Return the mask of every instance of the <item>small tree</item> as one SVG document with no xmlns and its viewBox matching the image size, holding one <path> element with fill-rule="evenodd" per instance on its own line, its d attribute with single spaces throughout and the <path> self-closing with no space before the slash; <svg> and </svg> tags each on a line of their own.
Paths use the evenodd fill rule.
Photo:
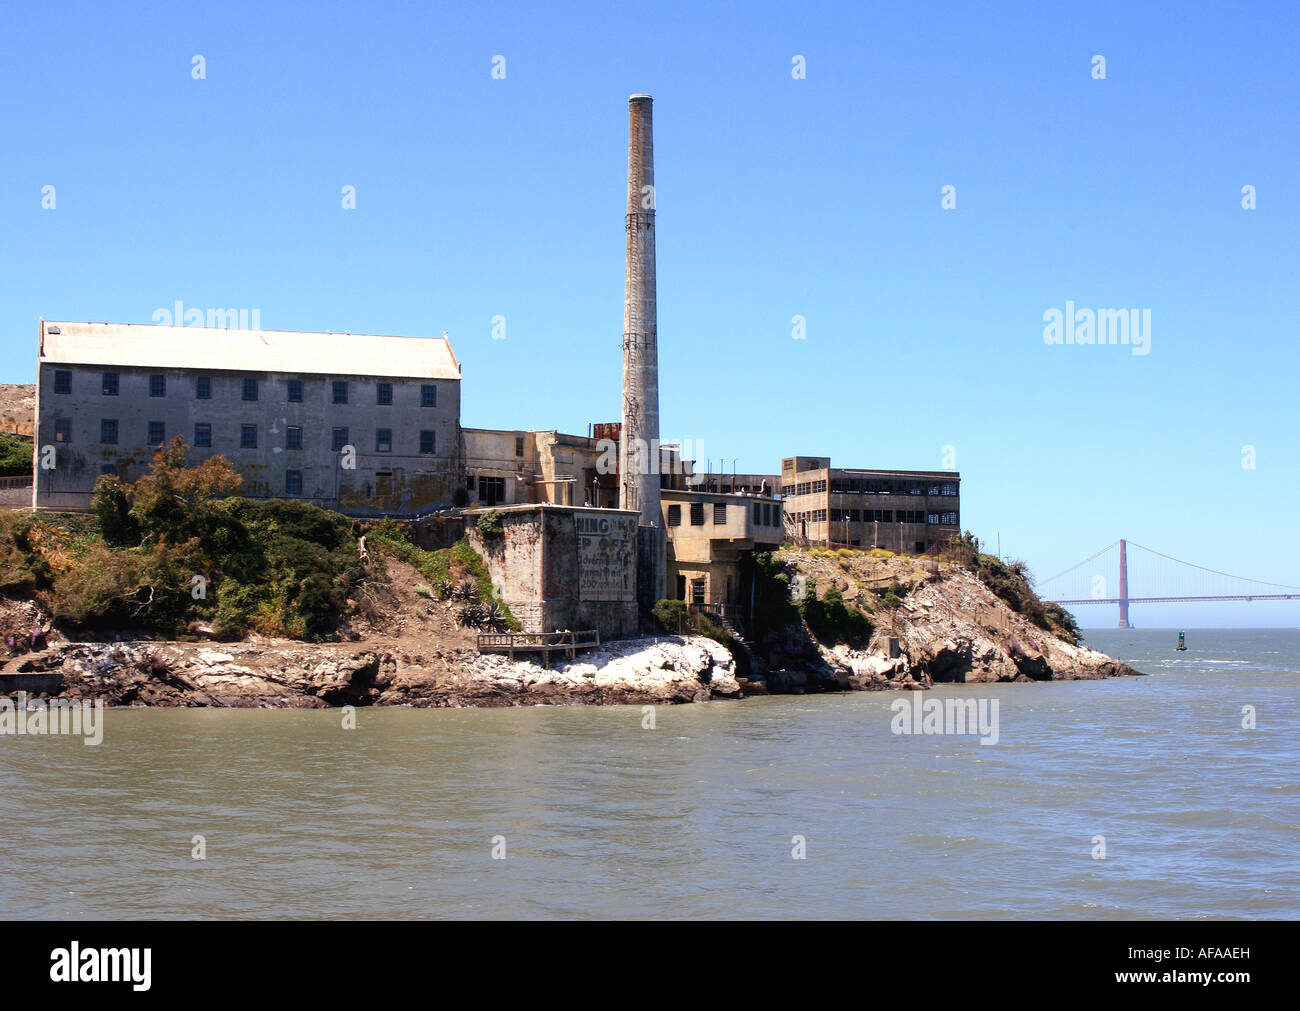
<svg viewBox="0 0 1300 1011">
<path fill-rule="evenodd" d="M 166 539 L 174 542 L 201 535 L 207 528 L 208 505 L 212 500 L 234 494 L 242 485 L 242 477 L 223 456 L 211 456 L 195 467 L 186 467 L 187 447 L 181 437 L 177 436 L 154 454 L 151 472 L 137 480 L 127 493 L 131 506 L 131 513 L 140 525 L 143 535 Z"/>
</svg>

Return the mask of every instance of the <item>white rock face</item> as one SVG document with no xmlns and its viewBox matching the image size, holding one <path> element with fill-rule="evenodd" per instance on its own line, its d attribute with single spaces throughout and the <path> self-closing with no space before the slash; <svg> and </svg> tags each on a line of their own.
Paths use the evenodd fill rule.
<svg viewBox="0 0 1300 1011">
<path fill-rule="evenodd" d="M 520 683 L 529 689 L 544 688 L 554 692 L 587 691 L 593 686 L 603 690 L 699 700 L 739 694 L 741 688 L 736 680 L 734 659 L 726 648 L 708 638 L 690 637 L 624 639 L 580 655 L 576 660 L 549 669 L 532 660 L 511 660 L 498 654 L 483 655 L 471 663 L 469 670 L 472 680 L 489 682 L 505 691 L 517 691 Z"/>
</svg>

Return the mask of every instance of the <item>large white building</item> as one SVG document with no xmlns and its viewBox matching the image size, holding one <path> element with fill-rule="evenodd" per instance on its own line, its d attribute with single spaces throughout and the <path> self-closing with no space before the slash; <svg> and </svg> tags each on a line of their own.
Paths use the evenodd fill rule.
<svg viewBox="0 0 1300 1011">
<path fill-rule="evenodd" d="M 460 483 L 460 368 L 447 339 L 222 329 L 201 327 L 41 321 L 39 339 L 33 503 L 37 509 L 87 509 L 94 484 L 101 474 L 117 474 L 132 481 L 147 471 L 157 448 L 179 434 L 190 447 L 190 463 L 219 453 L 244 476 L 243 496 L 298 499 L 357 515 L 414 515 L 452 502 Z"/>
</svg>

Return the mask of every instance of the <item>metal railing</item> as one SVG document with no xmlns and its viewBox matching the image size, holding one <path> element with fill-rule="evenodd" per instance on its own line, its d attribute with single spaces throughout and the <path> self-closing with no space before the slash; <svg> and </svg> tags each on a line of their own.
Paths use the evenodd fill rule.
<svg viewBox="0 0 1300 1011">
<path fill-rule="evenodd" d="M 737 619 L 742 617 L 742 607 L 736 604 L 714 603 L 701 603 L 693 602 L 688 605 L 691 613 L 706 613 L 721 618 Z"/>
<path fill-rule="evenodd" d="M 600 646 L 600 630 L 562 631 L 546 633 L 485 633 L 477 635 L 477 647 L 479 652 L 504 653 L 514 660 L 516 652 L 541 652 L 544 664 L 549 662 L 552 651 L 566 653 L 571 660 L 579 649 L 596 648 Z"/>
</svg>

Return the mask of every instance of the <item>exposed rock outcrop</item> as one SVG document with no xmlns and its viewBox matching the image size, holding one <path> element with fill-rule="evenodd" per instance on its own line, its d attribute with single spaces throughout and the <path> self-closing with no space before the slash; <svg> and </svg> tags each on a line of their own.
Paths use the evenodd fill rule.
<svg viewBox="0 0 1300 1011">
<path fill-rule="evenodd" d="M 973 574 L 959 567 L 949 567 L 938 577 L 920 583 L 907 595 L 898 611 L 880 624 L 867 650 L 856 651 L 843 646 L 820 650 L 825 663 L 849 674 L 852 688 L 869 690 L 923 687 L 937 683 L 1078 680 L 1140 674 L 1135 669 L 1093 649 L 1067 642 L 1012 611 Z M 890 658 L 890 638 L 896 638 L 901 656 Z"/>
<path fill-rule="evenodd" d="M 108 643 L 62 642 L 22 659 L 18 669 L 61 674 L 61 697 L 102 699 L 109 705 L 194 706 L 273 708 L 306 708 L 349 705 L 494 706 L 549 704 L 669 704 L 740 695 L 732 654 L 714 641 L 697 637 L 621 640 L 551 666 L 468 650 L 448 650 L 413 656 L 397 650 L 357 648 L 348 643 L 313 646 L 277 641 L 211 645 L 141 641 Z"/>
</svg>

